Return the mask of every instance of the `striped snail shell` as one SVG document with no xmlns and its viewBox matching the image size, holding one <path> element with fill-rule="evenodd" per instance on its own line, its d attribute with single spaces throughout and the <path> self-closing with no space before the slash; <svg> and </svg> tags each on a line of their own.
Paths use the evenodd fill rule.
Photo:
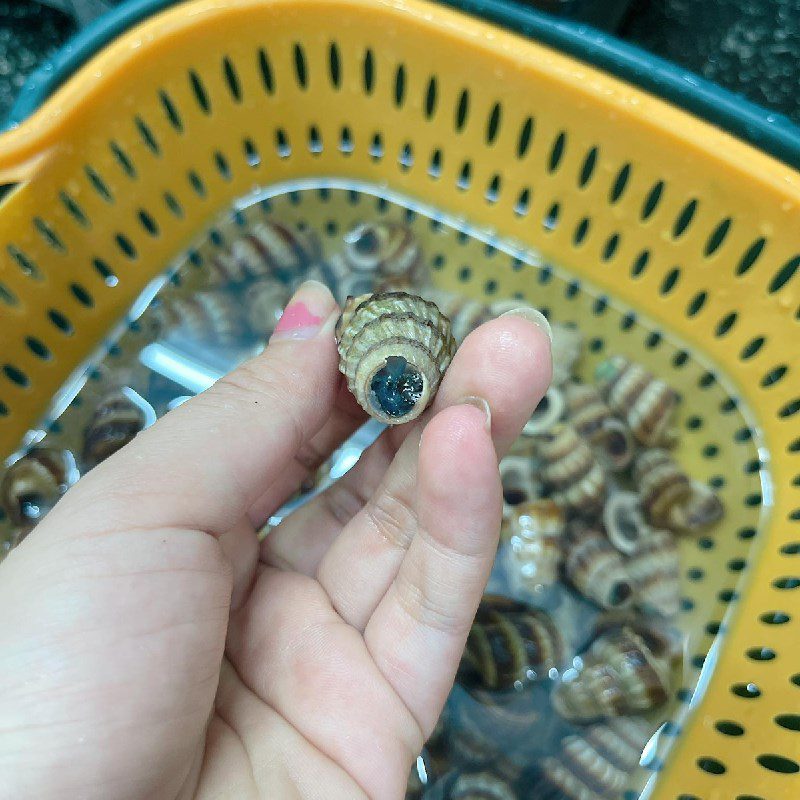
<svg viewBox="0 0 800 800">
<path fill-rule="evenodd" d="M 511 782 L 492 771 L 484 770 L 480 771 L 473 769 L 468 771 L 456 771 L 449 773 L 439 780 L 424 796 L 425 800 L 518 800 L 518 795 L 514 789 Z"/>
<path fill-rule="evenodd" d="M 650 535 L 651 529 L 644 516 L 640 495 L 635 492 L 616 489 L 609 494 L 603 507 L 603 523 L 607 537 L 617 550 L 625 554 L 632 554 L 640 547 L 642 542 Z"/>
<path fill-rule="evenodd" d="M 552 337 L 552 385 L 560 386 L 567 382 L 572 376 L 576 365 L 581 355 L 583 344 L 583 337 L 579 330 L 575 327 L 557 323 L 553 323 L 551 327 Z"/>
<path fill-rule="evenodd" d="M 637 440 L 648 447 L 668 446 L 674 443 L 675 433 L 673 422 L 678 398 L 674 390 L 662 381 L 656 378 L 642 366 L 618 355 L 603 362 L 598 366 L 595 375 L 599 388 L 612 410 L 625 420 Z"/>
<path fill-rule="evenodd" d="M 724 516 L 724 507 L 720 498 L 712 489 L 698 481 L 691 480 L 691 492 L 686 501 L 673 507 L 670 516 L 670 528 L 682 533 L 696 534 L 716 524 Z"/>
<path fill-rule="evenodd" d="M 450 320 L 452 333 L 455 340 L 459 345 L 475 328 L 492 317 L 485 303 L 467 297 L 461 294 L 431 287 L 424 290 L 424 296 L 429 300 L 435 303 Z"/>
<path fill-rule="evenodd" d="M 624 471 L 630 464 L 634 454 L 634 444 L 632 435 L 626 424 L 614 416 L 596 388 L 587 384 L 571 382 L 564 385 L 563 393 L 569 422 L 574 426 L 578 434 L 590 444 L 604 467 L 614 472 Z"/>
<path fill-rule="evenodd" d="M 225 292 L 212 290 L 195 293 L 191 295 L 174 295 L 153 306 L 152 311 L 161 334 L 168 335 L 177 332 L 189 339 L 217 343 L 225 346 L 234 345 L 245 332 L 239 302 L 231 295 Z"/>
<path fill-rule="evenodd" d="M 112 391 L 105 395 L 96 406 L 94 413 L 84 432 L 84 437 L 82 458 L 88 468 L 96 466 L 127 444 L 147 425 L 155 421 L 155 413 L 150 406 L 135 393 L 129 390 L 124 389 Z"/>
<path fill-rule="evenodd" d="M 516 601 L 494 595 L 486 595 L 480 605 L 469 635 L 458 673 L 460 682 L 465 686 L 487 689 L 503 689 L 525 684 L 547 677 L 549 671 L 563 663 L 565 646 L 560 632 L 548 614 L 541 609 L 534 609 Z"/>
<path fill-rule="evenodd" d="M 678 549 L 673 535 L 666 531 L 654 531 L 651 535 L 644 539 L 635 553 L 627 560 L 626 567 L 635 588 L 635 604 L 645 614 L 652 614 L 669 618 L 676 616 L 679 610 L 680 594 L 680 578 Z"/>
<path fill-rule="evenodd" d="M 567 671 L 551 696 L 554 708 L 565 719 L 577 722 L 587 722 L 598 719 L 646 713 L 664 704 L 670 695 L 669 664 L 665 658 L 662 640 L 650 634 L 646 627 L 625 624 L 601 630 L 589 649 L 582 657 L 582 666 Z"/>
<path fill-rule="evenodd" d="M 74 458 L 69 451 L 45 447 L 38 447 L 32 449 L 8 467 L 0 484 L 0 501 L 4 510 L 15 527 L 21 529 L 16 532 L 17 541 L 22 539 L 27 532 L 47 514 L 78 476 Z"/>
<path fill-rule="evenodd" d="M 265 278 L 255 282 L 247 288 L 243 298 L 246 316 L 251 331 L 258 336 L 267 336 L 271 334 L 280 318 L 289 299 L 289 289 L 283 284 L 269 278 Z"/>
<path fill-rule="evenodd" d="M 564 552 L 564 571 L 566 576 L 579 592 L 603 608 L 623 608 L 631 602 L 633 597 L 633 589 L 621 555 L 599 531 L 580 525 L 574 525 L 562 539 Z"/>
<path fill-rule="evenodd" d="M 509 519 L 514 513 L 516 508 L 523 504 L 533 501 L 542 495 L 542 485 L 537 475 L 535 463 L 530 456 L 512 454 L 506 456 L 501 460 L 499 468 L 503 494 L 503 519 Z"/>
<path fill-rule="evenodd" d="M 331 267 L 338 272 L 351 271 L 362 274 L 366 273 L 372 275 L 378 288 L 388 283 L 395 287 L 419 285 L 424 281 L 426 272 L 419 242 L 411 229 L 402 223 L 390 221 L 363 222 L 345 234 L 343 251 L 331 258 Z"/>
<path fill-rule="evenodd" d="M 606 479 L 601 467 L 589 445 L 580 439 L 572 426 L 563 423 L 559 423 L 536 437 L 537 451 L 542 463 L 540 472 L 542 480 L 552 489 L 552 499 L 563 509 L 585 516 L 594 516 L 602 507 L 606 492 Z"/>
<path fill-rule="evenodd" d="M 676 509 L 686 503 L 692 494 L 692 482 L 682 469 L 667 452 L 661 449 L 653 449 L 643 452 L 637 459 L 634 466 L 633 475 L 643 507 L 648 519 L 655 525 L 661 527 L 673 527 L 672 517 Z"/>
<path fill-rule="evenodd" d="M 619 718 L 591 726 L 581 735 L 569 735 L 562 740 L 559 754 L 544 759 L 541 770 L 544 781 L 566 800 L 617 800 L 627 784 L 651 735 L 651 729 L 644 721 L 633 718 Z"/>
<path fill-rule="evenodd" d="M 523 429 L 523 436 L 533 436 L 552 429 L 561 419 L 564 414 L 566 406 L 564 395 L 558 387 L 551 385 L 547 390 Z"/>
<path fill-rule="evenodd" d="M 515 507 L 509 519 L 504 523 L 503 530 L 504 536 L 508 536 L 508 545 L 505 557 L 505 567 L 513 590 L 537 591 L 556 583 L 562 559 L 560 539 L 565 530 L 565 520 L 562 512 L 551 499 L 539 499 Z"/>
<path fill-rule="evenodd" d="M 401 292 L 389 292 L 349 299 L 336 326 L 340 371 L 346 376 L 349 388 L 359 403 L 371 416 L 386 424 L 401 424 L 417 418 L 431 402 L 455 351 L 455 343 L 451 334 L 449 321 L 435 305 L 417 296 Z"/>
<path fill-rule="evenodd" d="M 239 283 L 246 280 L 266 276 L 271 276 L 287 284 L 294 284 L 310 265 L 320 260 L 322 252 L 318 238 L 310 231 L 305 231 L 286 223 L 270 220 L 262 220 L 253 225 L 251 229 L 235 239 L 228 250 L 219 250 L 210 260 L 211 272 L 220 283 Z"/>
</svg>

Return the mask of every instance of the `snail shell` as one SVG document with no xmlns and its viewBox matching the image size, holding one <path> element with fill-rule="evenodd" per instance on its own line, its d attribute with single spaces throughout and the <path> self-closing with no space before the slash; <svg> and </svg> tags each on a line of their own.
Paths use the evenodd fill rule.
<svg viewBox="0 0 800 800">
<path fill-rule="evenodd" d="M 552 498 L 562 509 L 586 516 L 592 516 L 602 508 L 606 492 L 606 480 L 602 469 L 589 445 L 580 439 L 572 426 L 560 423 L 536 437 L 537 450 L 542 463 L 540 474 L 545 484 L 552 488 Z"/>
<path fill-rule="evenodd" d="M 684 503 L 672 506 L 669 520 L 671 529 L 684 533 L 696 534 L 716 524 L 724 515 L 724 507 L 722 501 L 713 490 L 698 481 L 691 480 L 691 493 Z"/>
<path fill-rule="evenodd" d="M 598 366 L 595 375 L 600 391 L 606 398 L 611 409 L 624 418 L 635 438 L 643 444 L 651 447 L 672 445 L 675 438 L 673 420 L 678 398 L 674 390 L 646 370 L 641 365 L 631 362 L 623 356 L 614 356 Z"/>
<path fill-rule="evenodd" d="M 249 231 L 235 240 L 227 251 L 219 250 L 211 259 L 212 273 L 219 282 L 236 283 L 257 277 L 272 276 L 287 284 L 295 283 L 311 265 L 321 259 L 321 246 L 315 234 L 281 222 L 262 220 L 254 225 Z"/>
<path fill-rule="evenodd" d="M 448 793 L 443 796 L 448 800 L 517 800 L 517 795 L 508 781 L 485 770 L 480 772 L 465 772 L 458 775 Z"/>
<path fill-rule="evenodd" d="M 434 304 L 404 292 L 387 292 L 348 300 L 336 328 L 341 370 L 347 378 L 348 386 L 359 403 L 371 416 L 387 424 L 401 424 L 417 418 L 430 403 L 455 352 L 455 343 L 451 334 L 449 321 Z"/>
<path fill-rule="evenodd" d="M 556 583 L 562 559 L 560 539 L 565 530 L 565 520 L 562 512 L 551 499 L 540 499 L 516 506 L 503 528 L 509 537 L 505 566 L 513 590 L 536 591 Z"/>
<path fill-rule="evenodd" d="M 654 449 L 642 453 L 637 459 L 634 468 L 633 475 L 647 518 L 655 525 L 661 527 L 672 527 L 672 516 L 676 509 L 688 501 L 692 493 L 692 482 L 686 474 L 665 450 Z"/>
<path fill-rule="evenodd" d="M 8 467 L 0 485 L 0 501 L 4 510 L 15 527 L 20 529 L 15 536 L 20 541 L 28 531 L 47 514 L 69 487 L 78 478 L 74 459 L 68 451 L 45 447 L 32 449 Z"/>
<path fill-rule="evenodd" d="M 259 336 L 267 336 L 271 334 L 280 318 L 289 299 L 289 290 L 285 285 L 268 278 L 256 281 L 247 289 L 244 295 L 244 303 L 247 320 L 252 332 Z"/>
<path fill-rule="evenodd" d="M 634 452 L 633 436 L 627 426 L 613 415 L 595 387 L 580 383 L 566 383 L 563 391 L 568 420 L 575 428 L 578 434 L 590 444 L 604 467 L 615 472 L 623 471 L 630 465 Z"/>
<path fill-rule="evenodd" d="M 390 221 L 363 222 L 344 235 L 344 250 L 331 259 L 331 266 L 336 273 L 344 274 L 351 271 L 372 276 L 376 287 L 382 291 L 387 285 L 397 288 L 418 285 L 426 280 L 426 271 L 419 242 L 411 229 L 406 224 Z"/>
<path fill-rule="evenodd" d="M 499 469 L 503 493 L 503 519 L 509 519 L 514 513 L 516 508 L 526 503 L 531 502 L 542 495 L 542 485 L 536 474 L 535 464 L 532 458 L 526 455 L 508 455 L 501 460 Z"/>
<path fill-rule="evenodd" d="M 583 336 L 577 328 L 554 322 L 551 326 L 552 336 L 552 361 L 553 365 L 552 384 L 556 386 L 560 386 L 567 382 L 572 376 L 576 365 L 580 357 L 583 345 Z"/>
<path fill-rule="evenodd" d="M 558 387 L 551 385 L 545 394 L 523 429 L 523 436 L 534 436 L 552 429 L 561 419 L 565 411 L 566 405 L 564 395 Z"/>
<path fill-rule="evenodd" d="M 631 602 L 633 597 L 633 589 L 621 555 L 600 532 L 583 526 L 575 526 L 563 537 L 564 559 L 564 569 L 566 577 L 584 596 L 606 609 L 623 608 Z"/>
<path fill-rule="evenodd" d="M 643 541 L 636 553 L 629 558 L 626 565 L 635 589 L 635 603 L 644 614 L 653 614 L 669 618 L 676 616 L 679 610 L 680 592 L 680 580 L 678 548 L 672 534 L 666 531 L 655 531 Z"/>
<path fill-rule="evenodd" d="M 546 782 L 564 797 L 573 800 L 583 800 L 587 798 L 599 798 L 603 800 L 617 800 L 629 780 L 630 773 L 636 768 L 641 754 L 649 739 L 651 731 L 645 722 L 630 718 L 621 718 L 590 726 L 583 735 L 571 735 L 562 740 L 560 754 L 545 759 L 542 766 L 542 772 Z"/>
<path fill-rule="evenodd" d="M 588 722 L 596 719 L 646 713 L 664 704 L 669 697 L 669 666 L 660 651 L 655 651 L 651 646 L 654 640 L 645 638 L 641 630 L 627 624 L 601 631 L 587 652 L 582 656 L 582 668 L 567 671 L 552 695 L 553 706 L 564 719 L 579 722 Z"/>
<path fill-rule="evenodd" d="M 238 301 L 231 295 L 218 291 L 205 291 L 186 296 L 175 295 L 166 299 L 152 310 L 161 334 L 167 335 L 175 330 L 190 339 L 217 343 L 228 346 L 236 343 L 245 331 Z"/>
<path fill-rule="evenodd" d="M 603 511 L 603 523 L 607 537 L 617 550 L 625 554 L 632 554 L 639 548 L 641 544 L 651 533 L 651 529 L 645 518 L 639 494 L 630 491 L 614 490 L 609 495 L 606 500 Z"/>
<path fill-rule="evenodd" d="M 123 389 L 108 394 L 97 404 L 92 418 L 84 431 L 83 460 L 87 467 L 96 466 L 127 444 L 150 422 L 154 420 L 155 413 L 132 400 Z"/>
<path fill-rule="evenodd" d="M 532 609 L 519 602 L 488 594 L 482 601 L 471 629 L 459 669 L 459 680 L 464 685 L 486 689 L 502 689 L 528 683 L 547 676 L 549 670 L 560 665 L 564 659 L 564 643 L 558 628 L 547 613 L 539 609 Z"/>
</svg>

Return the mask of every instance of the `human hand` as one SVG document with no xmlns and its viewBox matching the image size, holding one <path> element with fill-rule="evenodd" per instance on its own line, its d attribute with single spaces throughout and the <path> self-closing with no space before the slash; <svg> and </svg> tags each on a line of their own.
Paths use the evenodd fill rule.
<svg viewBox="0 0 800 800">
<path fill-rule="evenodd" d="M 453 360 L 431 409 L 416 423 L 387 430 L 344 478 L 282 523 L 259 545 L 256 530 L 364 419 L 338 373 L 333 328 L 339 310 L 323 286 L 308 282 L 292 300 L 266 351 L 168 415 L 82 479 L 0 567 L 0 798 L 135 798 L 401 798 L 412 763 L 442 709 L 494 558 L 502 509 L 497 460 L 516 438 L 550 381 L 549 343 L 545 330 L 520 315 L 505 315 L 470 334 Z"/>
</svg>

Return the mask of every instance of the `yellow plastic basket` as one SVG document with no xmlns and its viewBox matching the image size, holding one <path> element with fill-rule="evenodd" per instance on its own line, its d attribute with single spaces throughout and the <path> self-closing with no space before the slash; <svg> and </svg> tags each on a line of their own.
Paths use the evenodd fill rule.
<svg viewBox="0 0 800 800">
<path fill-rule="evenodd" d="M 683 393 L 681 458 L 704 480 L 719 474 L 729 515 L 711 543 L 685 543 L 684 611 L 692 650 L 677 702 L 687 705 L 684 723 L 662 733 L 675 743 L 664 765 L 652 760 L 653 797 L 709 800 L 800 797 L 800 668 L 796 590 L 800 573 L 800 310 L 800 175 L 770 157 L 657 99 L 559 53 L 460 14 L 412 0 L 399 5 L 365 0 L 198 0 L 147 21 L 103 50 L 24 124 L 0 137 L 0 184 L 16 184 L 0 205 L 0 448 L 8 455 L 43 414 L 56 390 L 89 355 L 149 281 L 234 201 L 259 187 L 306 179 L 348 179 L 391 190 L 531 248 L 573 275 L 568 281 L 516 269 L 514 259 L 415 222 L 427 248 L 443 250 L 436 281 L 475 294 L 519 295 L 550 309 L 555 319 L 578 320 L 592 332 L 587 366 L 610 350 L 633 354 Z M 318 224 L 332 218 L 346 225 L 360 214 L 343 192 L 310 193 L 301 204 L 276 198 L 272 212 Z"/>
</svg>

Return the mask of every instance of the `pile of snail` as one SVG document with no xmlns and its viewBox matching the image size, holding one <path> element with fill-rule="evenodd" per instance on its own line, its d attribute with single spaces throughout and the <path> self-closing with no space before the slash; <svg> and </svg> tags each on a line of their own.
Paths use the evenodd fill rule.
<svg viewBox="0 0 800 800">
<path fill-rule="evenodd" d="M 614 356 L 599 366 L 591 383 L 577 377 L 583 337 L 576 328 L 554 324 L 552 385 L 500 466 L 504 502 L 500 544 L 495 569 L 505 593 L 484 596 L 468 638 L 451 698 L 409 781 L 408 800 L 616 800 L 656 727 L 652 713 L 667 702 L 678 652 L 672 622 L 679 609 L 678 539 L 711 528 L 724 514 L 720 500 L 709 488 L 688 476 L 670 453 L 677 441 L 674 418 L 679 397 L 672 388 L 626 357 Z M 458 345 L 479 325 L 518 305 L 520 301 L 481 302 L 431 287 L 423 251 L 408 225 L 388 221 L 359 223 L 344 236 L 338 250 L 327 257 L 315 232 L 264 218 L 243 230 L 203 262 L 203 284 L 191 291 L 167 285 L 141 316 L 142 327 L 153 340 L 200 342 L 225 351 L 248 339 L 264 345 L 295 288 L 310 277 L 327 283 L 344 310 L 335 331 L 341 370 L 353 395 L 372 417 L 390 426 L 416 419 L 432 400 Z M 8 466 L 0 482 L 0 502 L 17 544 L 81 475 L 114 454 L 164 411 L 148 402 L 148 384 L 110 371 L 67 448 L 49 435 Z"/>
</svg>

